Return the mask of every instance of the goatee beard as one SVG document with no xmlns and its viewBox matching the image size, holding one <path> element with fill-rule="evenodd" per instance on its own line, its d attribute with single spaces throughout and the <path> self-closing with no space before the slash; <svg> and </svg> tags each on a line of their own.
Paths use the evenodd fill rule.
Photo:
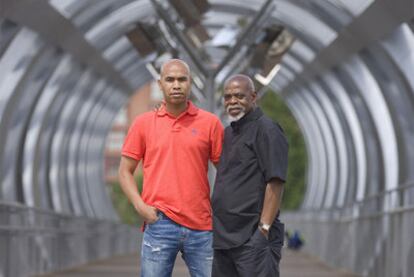
<svg viewBox="0 0 414 277">
<path fill-rule="evenodd" d="M 240 112 L 238 115 L 234 116 L 228 115 L 229 122 L 232 122 L 240 120 L 245 114 L 245 112 Z"/>
</svg>

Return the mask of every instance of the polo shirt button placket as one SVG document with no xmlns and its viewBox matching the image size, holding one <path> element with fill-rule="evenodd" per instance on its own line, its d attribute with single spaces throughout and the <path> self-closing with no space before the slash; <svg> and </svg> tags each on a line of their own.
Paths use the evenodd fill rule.
<svg viewBox="0 0 414 277">
<path fill-rule="evenodd" d="M 182 129 L 181 128 L 178 124 L 178 120 L 179 119 L 175 120 L 172 127 L 172 131 L 174 132 L 178 132 Z"/>
</svg>

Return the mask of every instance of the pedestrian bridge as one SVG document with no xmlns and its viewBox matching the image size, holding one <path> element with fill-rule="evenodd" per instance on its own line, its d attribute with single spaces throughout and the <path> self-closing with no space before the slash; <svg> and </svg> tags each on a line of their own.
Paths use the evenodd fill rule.
<svg viewBox="0 0 414 277">
<path fill-rule="evenodd" d="M 103 164 L 105 140 L 115 116 L 133 93 L 157 76 L 160 64 L 169 57 L 178 57 L 189 62 L 193 76 L 192 98 L 199 106 L 223 116 L 219 90 L 224 79 L 234 73 L 243 72 L 255 78 L 260 97 L 267 87 L 278 93 L 289 107 L 304 135 L 309 159 L 304 200 L 299 211 L 282 213 L 288 228 L 301 230 L 306 239 L 305 251 L 332 267 L 362 276 L 383 277 L 410 277 L 414 271 L 414 127 L 414 2 L 410 0 L 309 0 L 255 0 L 247 1 L 225 0 L 104 0 L 0 0 L 0 276 L 27 276 L 57 271 L 94 261 L 137 251 L 139 233 L 134 228 L 121 224 L 106 191 Z M 301 276 L 309 276 L 305 269 Z"/>
</svg>

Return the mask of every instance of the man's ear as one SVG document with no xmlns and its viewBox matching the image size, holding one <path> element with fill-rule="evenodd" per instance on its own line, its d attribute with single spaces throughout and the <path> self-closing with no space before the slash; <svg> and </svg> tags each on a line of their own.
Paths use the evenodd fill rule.
<svg viewBox="0 0 414 277">
<path fill-rule="evenodd" d="M 253 91 L 251 95 L 252 99 L 252 102 L 255 103 L 256 103 L 257 97 L 257 93 L 255 90 L 254 93 Z"/>
</svg>

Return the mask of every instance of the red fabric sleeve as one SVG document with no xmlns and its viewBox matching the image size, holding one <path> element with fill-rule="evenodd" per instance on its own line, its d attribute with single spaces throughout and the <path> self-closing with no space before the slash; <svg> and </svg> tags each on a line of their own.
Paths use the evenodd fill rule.
<svg viewBox="0 0 414 277">
<path fill-rule="evenodd" d="M 217 117 L 211 132 L 210 133 L 210 159 L 213 163 L 217 163 L 219 162 L 222 149 L 223 140 L 224 136 L 224 128 L 219 119 Z"/>
<path fill-rule="evenodd" d="M 146 148 L 145 135 L 145 129 L 144 122 L 141 117 L 137 117 L 133 123 L 130 127 L 122 148 L 122 155 L 132 158 L 138 161 L 142 159 L 144 156 Z"/>
</svg>

